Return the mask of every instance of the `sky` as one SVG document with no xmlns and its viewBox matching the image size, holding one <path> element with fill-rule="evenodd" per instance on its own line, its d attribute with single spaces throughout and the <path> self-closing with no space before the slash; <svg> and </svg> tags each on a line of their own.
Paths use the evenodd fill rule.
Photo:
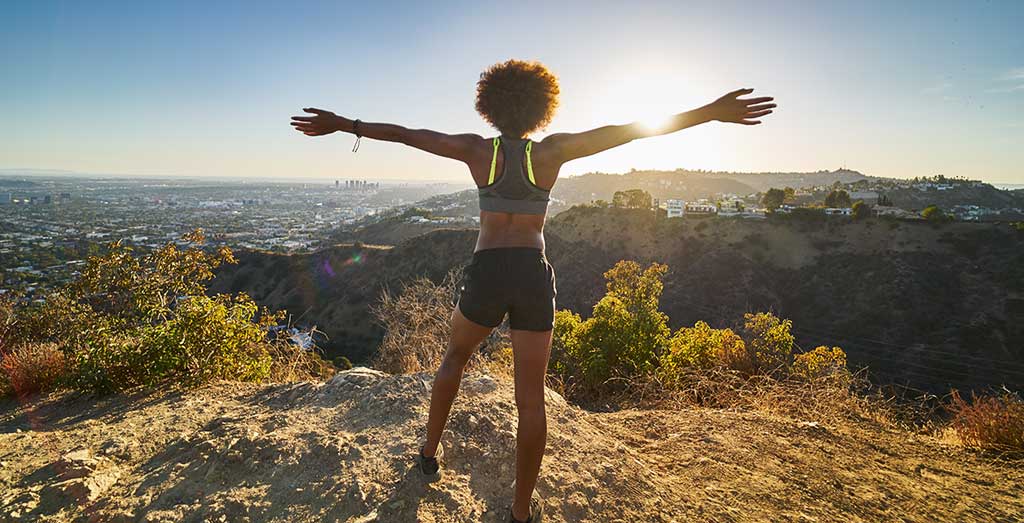
<svg viewBox="0 0 1024 523">
<path fill-rule="evenodd" d="M 812 171 L 845 167 L 881 177 L 964 176 L 1001 184 L 1024 182 L 1024 2 L 865 1 L 657 2 L 346 2 L 50 2 L 5 2 L 0 9 L 0 169 L 48 169 L 119 175 L 471 181 L 464 165 L 396 144 L 364 140 L 357 154 L 351 152 L 353 136 L 342 134 L 313 138 L 296 133 L 287 122 L 304 107 L 321 107 L 351 118 L 453 132 L 496 135 L 473 110 L 475 82 L 486 66 L 511 58 L 543 61 L 560 79 L 562 98 L 555 120 L 534 138 L 553 132 L 571 132 L 696 108 L 735 88 L 755 87 L 755 95 L 775 95 L 779 108 L 758 127 L 713 123 L 666 136 L 642 140 L 564 165 L 563 174 L 678 168 L 739 171 Z"/>
</svg>

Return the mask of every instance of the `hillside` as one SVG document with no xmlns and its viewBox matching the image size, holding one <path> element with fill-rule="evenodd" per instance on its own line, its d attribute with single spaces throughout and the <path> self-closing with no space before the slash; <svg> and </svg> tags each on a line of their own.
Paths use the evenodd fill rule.
<svg viewBox="0 0 1024 523">
<path fill-rule="evenodd" d="M 605 292 L 602 274 L 621 258 L 668 263 L 662 306 L 675 329 L 702 319 L 723 327 L 751 310 L 770 310 L 793 321 L 800 346 L 839 345 L 846 349 L 854 366 L 869 365 L 881 382 L 893 381 L 944 393 L 950 385 L 962 388 L 1004 384 L 1024 389 L 1024 236 L 1006 225 L 958 223 L 937 227 L 924 223 L 819 221 L 665 220 L 643 211 L 578 207 L 553 217 L 547 225 L 548 255 L 558 275 L 558 306 L 586 314 Z M 404 282 L 422 276 L 438 281 L 450 270 L 468 263 L 475 240 L 475 229 L 447 229 L 409 239 L 392 248 L 339 246 L 310 255 L 290 256 L 240 252 L 240 265 L 224 268 L 213 284 L 214 290 L 245 290 L 262 303 L 287 310 L 304 323 L 315 324 L 331 338 L 324 345 L 331 353 L 366 362 L 383 334 L 368 310 L 385 287 L 398 291 Z"/>
<path fill-rule="evenodd" d="M 844 170 L 799 173 L 743 173 L 695 171 L 679 169 L 672 171 L 634 171 L 623 174 L 590 173 L 560 179 L 551 195 L 571 205 L 589 202 L 597 198 L 610 201 L 614 192 L 638 188 L 650 192 L 653 197 L 661 199 L 672 198 L 688 199 L 710 198 L 717 194 L 729 193 L 742 196 L 765 191 L 770 188 L 819 186 L 830 185 L 836 182 L 849 183 L 867 179 L 864 175 L 856 171 Z"/>
<path fill-rule="evenodd" d="M 987 184 L 957 184 L 952 189 L 943 191 L 933 190 L 922 191 L 915 188 L 903 188 L 885 191 L 886 196 L 890 199 L 893 205 L 904 209 L 919 210 L 931 205 L 936 205 L 946 210 L 958 205 L 976 205 L 984 208 L 995 209 L 1024 209 L 1024 192 L 1002 190 Z"/>
<path fill-rule="evenodd" d="M 468 374 L 443 440 L 445 476 L 429 484 L 410 467 L 427 410 L 429 375 L 392 376 L 358 367 L 326 382 L 263 386 L 225 383 L 186 393 L 160 392 L 104 398 L 53 395 L 25 405 L 7 399 L 0 403 L 0 521 L 130 521 L 433 522 L 506 522 L 514 452 L 515 411 L 511 384 L 482 374 Z M 1024 473 L 1020 468 L 988 460 L 930 436 L 901 431 L 869 421 L 827 424 L 747 412 L 709 410 L 586 412 L 568 404 L 557 394 L 548 390 L 549 446 L 537 491 L 545 500 L 546 521 L 709 521 L 896 521 L 917 522 L 1012 521 L 1024 517 Z"/>
<path fill-rule="evenodd" d="M 239 264 L 223 267 L 211 285 L 212 292 L 244 291 L 261 303 L 276 309 L 286 309 L 296 323 L 316 326 L 330 338 L 321 344 L 328 350 L 328 356 L 345 355 L 355 361 L 366 361 L 383 336 L 383 330 L 374 323 L 370 309 L 385 289 L 400 290 L 404 282 L 421 276 L 440 281 L 453 267 L 462 266 L 470 260 L 476 230 L 464 229 L 442 229 L 404 242 L 395 247 L 366 245 L 340 245 L 311 254 L 291 255 L 246 251 L 236 253 Z"/>
<path fill-rule="evenodd" d="M 679 199 L 694 200 L 724 194 L 749 195 L 775 187 L 829 186 L 837 181 L 845 183 L 869 180 L 866 176 L 856 171 L 844 170 L 797 173 L 742 173 L 694 171 L 677 169 L 673 171 L 633 171 L 622 174 L 592 173 L 560 178 L 551 194 L 550 214 L 554 215 L 575 205 L 589 203 L 595 200 L 611 201 L 615 192 L 639 188 L 648 192 L 656 199 Z M 408 209 L 400 208 L 377 215 L 371 215 L 355 223 L 343 226 L 331 237 L 334 242 L 394 243 L 442 226 L 435 224 L 412 224 L 400 218 Z M 409 207 L 429 209 L 432 216 L 470 219 L 479 216 L 479 211 L 476 190 L 471 189 L 447 194 L 428 195 Z"/>
</svg>

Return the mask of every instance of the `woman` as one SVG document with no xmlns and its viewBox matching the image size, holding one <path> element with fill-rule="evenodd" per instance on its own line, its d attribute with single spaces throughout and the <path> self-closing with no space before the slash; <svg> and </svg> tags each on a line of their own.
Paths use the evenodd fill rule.
<svg viewBox="0 0 1024 523">
<path fill-rule="evenodd" d="M 494 139 L 472 134 L 451 135 L 429 130 L 414 130 L 391 124 L 361 122 L 318 109 L 303 109 L 314 116 L 293 117 L 292 126 L 310 137 L 341 131 L 380 140 L 397 142 L 465 163 L 478 187 L 480 203 L 480 230 L 472 261 L 465 271 L 465 282 L 451 320 L 452 331 L 447 351 L 434 380 L 426 436 L 418 457 L 419 468 L 430 477 L 438 475 L 438 445 L 465 368 L 472 353 L 508 314 L 514 355 L 515 397 L 519 415 L 517 435 L 516 470 L 511 516 L 512 522 L 541 522 L 541 505 L 533 493 L 547 440 L 543 385 L 551 346 L 555 299 L 555 275 L 544 254 L 543 230 L 549 194 L 564 163 L 646 137 L 665 134 L 712 121 L 755 125 L 776 106 L 769 97 L 740 99 L 754 90 L 736 90 L 703 107 L 672 116 L 661 129 L 652 129 L 640 123 L 606 126 L 579 133 L 555 133 L 534 144 L 527 136 L 549 124 L 558 104 L 559 88 L 557 80 L 541 63 L 510 60 L 484 71 L 477 84 L 476 111 L 501 134 Z"/>
</svg>

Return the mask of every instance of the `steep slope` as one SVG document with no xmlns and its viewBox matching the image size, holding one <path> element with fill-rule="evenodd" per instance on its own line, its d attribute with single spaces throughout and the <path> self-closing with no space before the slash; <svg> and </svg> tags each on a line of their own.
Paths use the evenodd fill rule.
<svg viewBox="0 0 1024 523">
<path fill-rule="evenodd" d="M 1005 224 L 956 223 L 937 227 L 926 223 L 828 220 L 804 222 L 795 220 L 663 219 L 645 211 L 577 207 L 553 217 L 546 226 L 547 252 L 558 277 L 558 306 L 586 315 L 605 292 L 603 273 L 623 258 L 669 265 L 661 305 L 675 329 L 702 319 L 719 326 L 733 325 L 748 310 L 770 310 L 794 321 L 799 344 L 806 349 L 822 344 L 843 346 L 854 365 L 870 365 L 879 381 L 893 381 L 945 394 L 950 386 L 965 388 L 1005 384 L 1024 390 L 1024 235 Z M 330 354 L 344 354 L 356 361 L 365 361 L 374 351 L 382 335 L 369 310 L 385 287 L 397 293 L 405 282 L 421 276 L 437 281 L 469 261 L 476 230 L 438 230 L 403 242 L 393 248 L 340 246 L 302 257 L 241 252 L 239 266 L 225 267 L 214 283 L 214 290 L 244 290 L 269 307 L 288 309 L 300 323 L 315 324 L 331 337 L 324 344 Z"/>
<path fill-rule="evenodd" d="M 480 374 L 468 375 L 444 438 L 444 477 L 429 484 L 410 466 L 426 416 L 429 375 L 390 376 L 365 368 L 341 373 L 328 382 L 262 386 L 227 383 L 188 393 L 161 393 L 101 399 L 53 396 L 28 405 L 0 403 L 0 521 L 180 521 L 500 522 L 506 521 L 514 454 L 515 412 L 511 384 Z M 550 521 L 737 521 L 904 521 L 909 522 L 1012 521 L 1024 516 L 1024 472 L 1019 468 L 987 461 L 930 437 L 902 432 L 865 422 L 831 426 L 752 413 L 708 410 L 637 411 L 597 414 L 579 410 L 548 391 L 549 447 L 538 489 Z"/>
<path fill-rule="evenodd" d="M 384 333 L 374 320 L 370 309 L 384 290 L 399 292 L 406 282 L 422 276 L 439 282 L 451 270 L 469 262 L 477 231 L 468 229 L 436 230 L 393 247 L 340 245 L 311 254 L 294 256 L 248 251 L 238 252 L 238 265 L 224 266 L 210 287 L 213 292 L 245 291 L 260 303 L 275 309 L 287 309 L 294 323 L 315 326 L 328 336 L 320 345 L 327 349 L 329 356 L 345 355 L 355 361 L 364 361 L 371 356 Z"/>
<path fill-rule="evenodd" d="M 1020 301 L 1024 296 L 1024 235 L 1005 225 L 958 223 L 937 227 L 926 223 L 774 220 L 755 222 L 740 220 L 664 220 L 649 214 L 578 207 L 549 222 L 548 233 L 560 241 L 552 243 L 552 255 L 571 263 L 559 265 L 560 306 L 586 312 L 604 291 L 596 284 L 602 272 L 620 258 L 668 264 L 661 306 L 675 326 L 692 325 L 697 319 L 730 326 L 748 310 L 771 310 L 794 321 L 798 342 L 806 349 L 822 344 L 843 346 L 854 365 L 869 365 L 880 380 L 905 383 L 939 392 L 958 387 L 1006 384 L 1018 390 L 1024 389 L 1024 319 Z"/>
</svg>

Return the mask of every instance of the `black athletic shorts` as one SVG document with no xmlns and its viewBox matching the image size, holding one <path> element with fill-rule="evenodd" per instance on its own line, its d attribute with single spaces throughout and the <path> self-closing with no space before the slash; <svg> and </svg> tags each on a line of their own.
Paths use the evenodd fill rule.
<svg viewBox="0 0 1024 523">
<path fill-rule="evenodd" d="M 485 249 L 474 253 L 471 263 L 464 268 L 462 285 L 458 306 L 464 316 L 475 323 L 489 327 L 497 327 L 508 313 L 510 328 L 518 330 L 541 331 L 551 330 L 553 326 L 556 290 L 555 285 L 555 275 L 542 250 L 534 248 L 512 247 Z"/>
</svg>

